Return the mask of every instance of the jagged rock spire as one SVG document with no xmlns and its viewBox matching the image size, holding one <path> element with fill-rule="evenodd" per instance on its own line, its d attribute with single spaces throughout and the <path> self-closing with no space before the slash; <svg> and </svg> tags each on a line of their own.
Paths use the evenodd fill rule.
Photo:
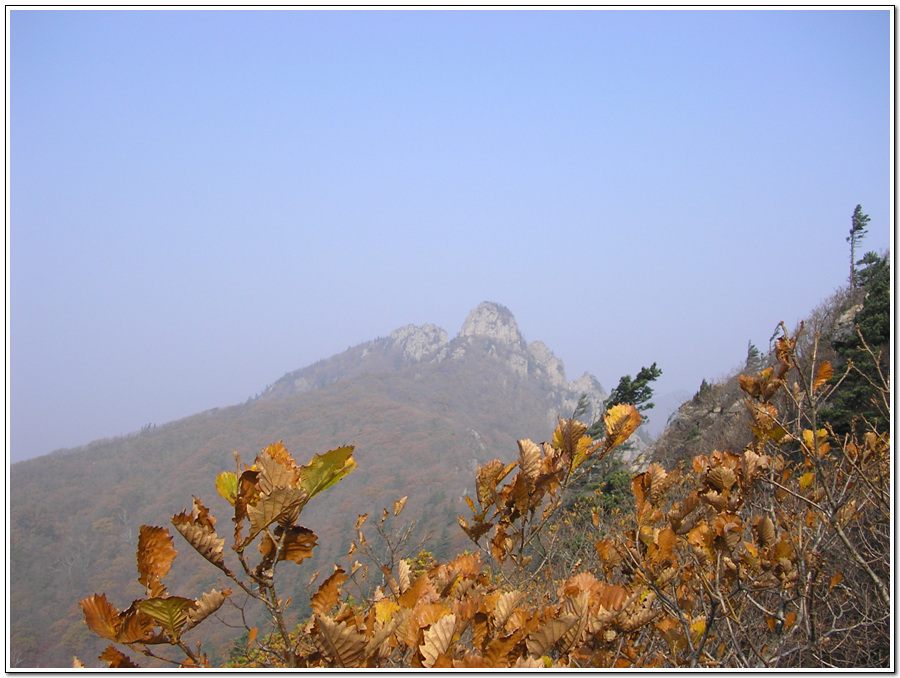
<svg viewBox="0 0 900 678">
<path fill-rule="evenodd" d="M 483 302 L 470 312 L 464 323 L 460 332 L 460 337 L 485 336 L 503 344 L 513 347 L 525 348 L 525 341 L 512 314 L 505 306 L 492 302 Z"/>
</svg>

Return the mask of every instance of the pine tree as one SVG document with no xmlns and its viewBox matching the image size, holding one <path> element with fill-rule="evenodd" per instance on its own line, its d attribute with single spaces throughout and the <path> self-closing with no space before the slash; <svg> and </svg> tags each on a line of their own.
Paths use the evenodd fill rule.
<svg viewBox="0 0 900 678">
<path fill-rule="evenodd" d="M 858 271 L 858 282 L 865 295 L 862 309 L 857 314 L 854 321 L 866 343 L 879 358 L 877 366 L 870 353 L 861 349 L 860 337 L 854 331 L 835 340 L 834 347 L 840 359 L 837 367 L 844 368 L 851 360 L 854 368 L 847 376 L 840 391 L 833 396 L 822 411 L 823 419 L 830 422 L 837 434 L 847 434 L 853 429 L 853 419 L 863 419 L 880 430 L 884 430 L 889 423 L 889 416 L 874 398 L 877 394 L 878 373 L 879 367 L 883 374 L 889 374 L 890 358 L 890 263 L 887 255 L 882 256 L 870 251 L 859 261 L 867 266 Z"/>
<path fill-rule="evenodd" d="M 851 289 L 855 289 L 856 285 L 856 268 L 855 251 L 866 232 L 866 227 L 870 220 L 870 217 L 862 212 L 861 205 L 857 204 L 853 214 L 851 227 L 847 241 L 850 245 L 850 285 Z"/>
</svg>

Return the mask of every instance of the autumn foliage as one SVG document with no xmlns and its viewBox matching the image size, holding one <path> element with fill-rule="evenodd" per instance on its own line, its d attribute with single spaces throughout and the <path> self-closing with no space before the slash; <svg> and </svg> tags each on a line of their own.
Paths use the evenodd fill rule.
<svg viewBox="0 0 900 678">
<path fill-rule="evenodd" d="M 239 595 L 261 601 L 271 621 L 267 629 L 247 626 L 246 644 L 235 664 L 248 667 L 515 668 L 888 666 L 890 659 L 890 440 L 889 433 L 866 429 L 840 438 L 817 413 L 841 382 L 828 362 L 816 362 L 814 339 L 811 355 L 798 355 L 798 336 L 785 333 L 776 343 L 775 364 L 741 380 L 753 441 L 743 450 L 713 450 L 669 471 L 656 463 L 632 478 L 632 508 L 612 519 L 594 514 L 573 525 L 593 547 L 562 569 L 564 494 L 591 468 L 625 442 L 642 421 L 633 405 L 616 405 L 604 415 L 605 437 L 594 440 L 581 422 L 562 418 L 550 442 L 519 441 L 516 461 L 491 461 L 478 469 L 468 515 L 457 518 L 474 549 L 439 564 L 426 554 L 367 565 L 369 514 L 358 515 L 346 567 L 339 565 L 311 592 L 309 616 L 289 626 L 284 613 L 292 601 L 278 596 L 278 572 L 310 557 L 319 537 L 299 523 L 305 504 L 355 469 L 352 446 L 332 450 L 300 466 L 280 442 L 261 451 L 249 467 L 236 458 L 236 471 L 218 474 L 215 487 L 233 508 L 233 535 L 219 536 L 217 522 L 199 498 L 171 520 L 174 528 L 229 584 L 194 597 L 171 596 L 163 581 L 177 555 L 168 528 L 142 526 L 137 549 L 138 578 L 147 595 L 120 612 L 102 593 L 80 601 L 89 630 L 112 642 L 99 658 L 113 668 L 135 666 L 133 658 L 117 647 L 183 666 L 209 666 L 203 649 L 184 640 L 189 631 Z M 402 515 L 405 497 L 381 513 L 377 532 L 390 542 L 384 525 Z M 349 597 L 351 582 L 366 595 Z M 177 650 L 178 658 L 163 653 L 164 645 Z"/>
</svg>

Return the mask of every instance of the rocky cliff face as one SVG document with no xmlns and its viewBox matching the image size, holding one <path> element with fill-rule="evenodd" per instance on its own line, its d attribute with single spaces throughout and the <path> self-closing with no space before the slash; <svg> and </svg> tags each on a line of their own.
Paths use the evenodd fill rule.
<svg viewBox="0 0 900 678">
<path fill-rule="evenodd" d="M 389 337 L 390 341 L 399 348 L 405 358 L 413 362 L 418 362 L 431 355 L 447 344 L 447 332 L 431 323 L 422 326 L 408 325 L 393 331 Z"/>
<path fill-rule="evenodd" d="M 499 343 L 514 349 L 521 349 L 525 347 L 524 339 L 511 312 L 504 306 L 490 302 L 483 302 L 469 313 L 459 333 L 459 338 L 467 338 L 481 336 L 487 337 Z"/>
</svg>

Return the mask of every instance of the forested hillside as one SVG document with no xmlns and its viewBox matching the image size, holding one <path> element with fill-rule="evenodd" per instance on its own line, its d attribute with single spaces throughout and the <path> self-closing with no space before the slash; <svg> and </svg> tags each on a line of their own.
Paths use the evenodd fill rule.
<svg viewBox="0 0 900 678">
<path fill-rule="evenodd" d="M 140 588 L 134 581 L 134 550 L 140 524 L 167 524 L 174 508 L 189 508 L 192 494 L 202 497 L 216 514 L 227 504 L 215 493 L 214 474 L 234 467 L 233 451 L 249 458 L 269 444 L 281 439 L 298 459 L 355 442 L 358 470 L 308 508 L 303 517 L 320 537 L 316 555 L 289 578 L 298 613 L 304 608 L 303 586 L 312 572 L 327 569 L 346 551 L 357 514 L 377 511 L 404 495 L 410 496 L 403 517 L 416 523 L 411 545 L 425 539 L 435 555 L 448 556 L 466 544 L 456 520 L 478 465 L 496 457 L 513 459 L 516 440 L 524 435 L 541 439 L 561 415 L 570 415 L 582 393 L 589 393 L 594 414 L 606 394 L 591 376 L 567 383 L 561 363 L 539 342 L 525 343 L 510 312 L 495 304 L 484 304 L 472 312 L 459 337 L 450 342 L 434 328 L 404 327 L 386 338 L 367 343 L 282 378 L 249 403 L 210 411 L 124 437 L 13 464 L 10 476 L 10 563 L 12 624 L 9 630 L 14 663 L 20 666 L 69 666 L 72 653 L 97 656 L 103 645 L 86 630 L 76 601 L 100 589 L 117 598 L 135 597 Z M 216 576 L 188 553 L 172 574 L 173 588 L 213 584 Z M 215 657 L 223 658 L 231 631 L 222 626 L 198 629 Z"/>
</svg>

